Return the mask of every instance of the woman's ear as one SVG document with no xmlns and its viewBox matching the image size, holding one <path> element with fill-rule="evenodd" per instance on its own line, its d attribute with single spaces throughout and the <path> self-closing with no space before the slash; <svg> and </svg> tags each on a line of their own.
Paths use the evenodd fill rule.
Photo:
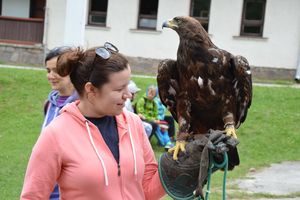
<svg viewBox="0 0 300 200">
<path fill-rule="evenodd" d="M 91 101 L 93 98 L 94 100 L 94 98 L 96 94 L 96 87 L 93 86 L 91 82 L 87 82 L 84 87 L 86 95 L 88 100 Z"/>
<path fill-rule="evenodd" d="M 84 89 L 85 87 L 85 92 L 87 93 L 91 93 L 95 92 L 95 89 L 91 82 L 88 82 L 86 83 Z"/>
</svg>

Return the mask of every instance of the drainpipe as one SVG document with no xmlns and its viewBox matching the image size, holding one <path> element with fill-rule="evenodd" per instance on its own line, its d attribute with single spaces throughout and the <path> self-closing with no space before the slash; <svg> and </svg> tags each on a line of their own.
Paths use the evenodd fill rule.
<svg viewBox="0 0 300 200">
<path fill-rule="evenodd" d="M 45 10 L 44 25 L 43 41 L 43 61 L 44 61 L 46 57 L 48 44 L 47 45 L 48 39 L 48 27 L 49 13 L 49 9 L 47 5 L 47 2 L 46 5 Z"/>
<path fill-rule="evenodd" d="M 295 81 L 300 82 L 300 53 L 299 51 L 298 65 L 297 69 L 296 70 Z"/>
</svg>

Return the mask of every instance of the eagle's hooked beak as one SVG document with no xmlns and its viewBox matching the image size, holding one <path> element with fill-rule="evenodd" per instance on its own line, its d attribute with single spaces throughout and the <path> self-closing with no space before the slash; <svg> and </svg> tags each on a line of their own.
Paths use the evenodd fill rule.
<svg viewBox="0 0 300 200">
<path fill-rule="evenodd" d="M 176 23 L 175 24 L 174 20 L 169 20 L 165 21 L 162 25 L 162 28 L 165 28 L 163 27 L 174 29 L 178 27 Z"/>
</svg>

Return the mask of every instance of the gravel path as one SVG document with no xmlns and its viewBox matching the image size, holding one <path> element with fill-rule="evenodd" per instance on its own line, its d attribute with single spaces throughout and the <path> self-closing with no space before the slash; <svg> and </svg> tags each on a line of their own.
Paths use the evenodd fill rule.
<svg viewBox="0 0 300 200">
<path fill-rule="evenodd" d="M 277 164 L 273 164 L 269 167 L 255 172 L 251 172 L 248 174 L 246 179 L 237 180 L 236 182 L 239 188 L 245 191 L 252 193 L 266 193 L 274 195 L 286 195 L 298 192 L 300 192 L 300 161 L 296 161 L 292 162 L 284 162 Z M 292 198 L 280 199 L 283 200 L 300 200 L 300 196 L 296 198 Z M 262 200 L 267 200 L 265 199 L 259 199 Z"/>
</svg>

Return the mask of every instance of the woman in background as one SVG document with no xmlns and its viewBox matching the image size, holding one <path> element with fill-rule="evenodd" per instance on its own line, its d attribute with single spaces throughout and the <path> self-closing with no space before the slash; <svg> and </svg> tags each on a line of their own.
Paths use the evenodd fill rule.
<svg viewBox="0 0 300 200">
<path fill-rule="evenodd" d="M 45 59 L 46 68 L 47 72 L 47 78 L 52 90 L 49 94 L 44 107 L 45 118 L 42 127 L 42 129 L 46 127 L 53 119 L 59 115 L 59 111 L 68 103 L 75 101 L 78 97 L 78 96 L 72 83 L 69 76 L 61 77 L 57 72 L 57 60 L 60 55 L 73 49 L 70 47 L 63 46 L 59 47 L 50 50 Z M 50 196 L 49 200 L 59 200 L 59 188 L 57 184 Z"/>
</svg>

